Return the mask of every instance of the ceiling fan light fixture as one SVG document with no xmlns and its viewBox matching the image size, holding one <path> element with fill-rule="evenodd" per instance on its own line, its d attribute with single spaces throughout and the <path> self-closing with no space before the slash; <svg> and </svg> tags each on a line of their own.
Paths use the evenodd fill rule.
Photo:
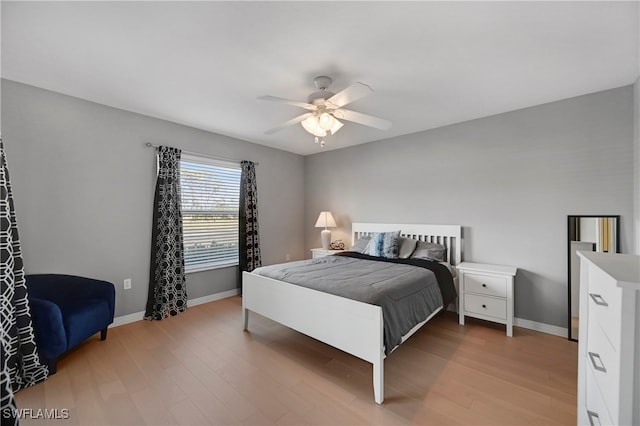
<svg viewBox="0 0 640 426">
<path fill-rule="evenodd" d="M 330 134 L 333 135 L 339 130 L 343 127 L 343 123 L 342 123 L 338 120 L 334 118 L 334 124 L 330 130 L 329 131 Z"/>
<path fill-rule="evenodd" d="M 327 131 L 332 130 L 335 124 L 335 118 L 330 114 L 326 112 L 323 112 L 320 116 L 318 122 L 319 120 L 319 125 L 323 130 Z"/>
<path fill-rule="evenodd" d="M 302 127 L 309 133 L 317 137 L 324 137 L 328 135 L 334 135 L 344 125 L 332 115 L 326 112 L 321 113 L 323 114 L 310 116 L 301 122 Z"/>
<path fill-rule="evenodd" d="M 310 116 L 301 122 L 301 124 L 306 131 L 312 134 L 315 134 L 318 124 L 317 118 L 314 116 Z"/>
<path fill-rule="evenodd" d="M 327 132 L 320 126 L 318 117 L 314 115 L 310 116 L 301 122 L 301 124 L 306 131 L 313 135 L 318 137 L 322 137 L 326 136 Z"/>
</svg>

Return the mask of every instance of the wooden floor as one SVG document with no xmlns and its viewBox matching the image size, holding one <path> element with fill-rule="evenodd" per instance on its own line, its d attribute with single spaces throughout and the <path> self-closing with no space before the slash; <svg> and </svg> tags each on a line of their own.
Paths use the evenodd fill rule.
<svg viewBox="0 0 640 426">
<path fill-rule="evenodd" d="M 142 321 L 110 329 L 108 339 L 102 343 L 97 335 L 60 360 L 57 374 L 46 381 L 16 393 L 18 408 L 69 409 L 70 419 L 50 421 L 25 418 L 21 424 L 131 425 L 145 424 L 196 425 L 200 424 L 357 425 L 383 424 L 544 425 L 576 424 L 577 344 L 563 338 L 514 327 L 514 338 L 505 337 L 504 326 L 469 319 L 466 326 L 459 326 L 455 314 L 448 312 L 434 319 L 388 357 L 385 363 L 385 402 L 381 407 L 373 402 L 372 365 L 252 313 L 248 332 L 241 332 L 241 298 L 233 297 L 190 308 L 185 314 L 163 321 Z"/>
</svg>

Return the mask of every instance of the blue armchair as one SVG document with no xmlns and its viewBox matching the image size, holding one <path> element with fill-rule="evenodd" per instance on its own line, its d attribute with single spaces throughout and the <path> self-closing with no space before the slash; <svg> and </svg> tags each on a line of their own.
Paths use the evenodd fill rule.
<svg viewBox="0 0 640 426">
<path fill-rule="evenodd" d="M 101 332 L 101 341 L 106 339 L 108 326 L 114 321 L 115 289 L 113 284 L 105 281 L 69 275 L 53 274 L 26 275 L 26 284 L 30 303 L 33 326 L 39 354 L 42 362 L 49 366 L 50 374 L 56 373 L 58 357 L 99 331 Z"/>
</svg>

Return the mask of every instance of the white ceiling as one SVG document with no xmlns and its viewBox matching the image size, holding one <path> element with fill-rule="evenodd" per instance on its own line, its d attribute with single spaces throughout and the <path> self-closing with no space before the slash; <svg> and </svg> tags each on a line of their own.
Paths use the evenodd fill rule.
<svg viewBox="0 0 640 426">
<path fill-rule="evenodd" d="M 97 102 L 304 155 L 374 141 L 634 83 L 639 74 L 639 2 L 631 2 L 131 2 L 2 2 L 2 77 Z M 268 136 L 263 132 L 303 112 L 292 106 L 256 100 L 259 95 L 271 95 L 304 101 L 313 90 L 312 77 L 325 74 L 335 79 L 331 89 L 336 92 L 358 80 L 373 87 L 375 94 L 350 104 L 350 109 L 386 118 L 394 123 L 388 132 L 348 123 L 321 149 L 298 124 Z"/>
</svg>

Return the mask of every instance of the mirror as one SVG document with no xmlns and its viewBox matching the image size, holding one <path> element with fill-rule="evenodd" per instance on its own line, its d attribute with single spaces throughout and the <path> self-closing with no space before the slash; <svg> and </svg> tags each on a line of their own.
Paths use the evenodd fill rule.
<svg viewBox="0 0 640 426">
<path fill-rule="evenodd" d="M 580 262 L 576 251 L 619 252 L 619 224 L 620 216 L 602 215 L 577 215 L 568 217 L 568 336 L 569 340 L 578 341 L 579 321 L 580 277 Z"/>
</svg>

